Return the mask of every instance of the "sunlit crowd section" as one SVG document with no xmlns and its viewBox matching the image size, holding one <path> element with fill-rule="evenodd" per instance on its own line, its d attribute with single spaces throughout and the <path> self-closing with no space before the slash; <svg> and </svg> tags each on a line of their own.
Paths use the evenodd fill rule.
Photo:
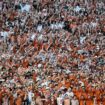
<svg viewBox="0 0 105 105">
<path fill-rule="evenodd" d="M 105 0 L 0 0 L 0 105 L 105 105 Z"/>
</svg>

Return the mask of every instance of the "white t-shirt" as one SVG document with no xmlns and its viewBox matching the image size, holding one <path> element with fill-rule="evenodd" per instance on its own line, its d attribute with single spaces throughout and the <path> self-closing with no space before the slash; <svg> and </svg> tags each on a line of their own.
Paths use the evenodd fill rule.
<svg viewBox="0 0 105 105">
<path fill-rule="evenodd" d="M 79 105 L 79 101 L 77 100 L 73 100 L 75 99 L 71 100 L 71 104 L 74 105 Z"/>
<path fill-rule="evenodd" d="M 74 95 L 74 93 L 72 92 L 68 92 L 66 93 L 69 97 L 73 97 Z"/>
<path fill-rule="evenodd" d="M 36 36 L 37 35 L 33 34 L 32 33 L 31 40 L 34 40 Z"/>
<path fill-rule="evenodd" d="M 76 6 L 74 10 L 77 12 L 78 12 L 82 9 L 78 6 Z"/>
<path fill-rule="evenodd" d="M 37 27 L 37 31 L 40 32 L 41 32 L 42 28 L 42 25 L 38 25 Z"/>
<path fill-rule="evenodd" d="M 30 102 L 32 102 L 32 98 L 33 94 L 32 92 L 28 92 L 28 97 Z"/>
<path fill-rule="evenodd" d="M 80 37 L 80 43 L 83 44 L 83 43 L 86 38 L 87 37 Z"/>
<path fill-rule="evenodd" d="M 0 2 L 0 10 L 2 10 L 2 2 Z"/>
<path fill-rule="evenodd" d="M 7 38 L 9 34 L 8 32 L 4 31 L 5 32 L 1 32 L 1 36 L 5 38 Z"/>
<path fill-rule="evenodd" d="M 57 100 L 57 105 L 63 105 L 63 99 L 60 97 L 58 97 Z"/>
<path fill-rule="evenodd" d="M 31 105 L 36 105 L 34 100 L 33 102 L 32 100 Z"/>
<path fill-rule="evenodd" d="M 21 11 L 24 12 L 24 11 L 29 12 L 31 8 L 32 7 L 28 4 L 27 4 L 24 6 L 21 5 Z"/>
</svg>

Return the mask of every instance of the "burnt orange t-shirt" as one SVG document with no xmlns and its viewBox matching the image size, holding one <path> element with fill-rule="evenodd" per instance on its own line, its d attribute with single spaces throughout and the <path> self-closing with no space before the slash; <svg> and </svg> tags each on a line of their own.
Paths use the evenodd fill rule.
<svg viewBox="0 0 105 105">
<path fill-rule="evenodd" d="M 22 101 L 21 97 L 18 97 L 15 103 L 17 104 L 15 105 L 22 105 Z"/>
<path fill-rule="evenodd" d="M 70 86 L 70 82 L 65 81 L 67 82 L 65 82 L 65 87 L 68 89 Z"/>
<path fill-rule="evenodd" d="M 94 103 L 93 99 L 89 98 L 87 98 L 86 101 L 86 105 L 94 105 Z"/>
<path fill-rule="evenodd" d="M 9 98 L 10 99 L 9 104 L 10 105 L 14 105 L 14 98 L 12 94 L 11 94 Z"/>
<path fill-rule="evenodd" d="M 79 99 L 79 101 L 80 105 L 84 105 L 85 102 L 84 99 Z"/>
<path fill-rule="evenodd" d="M 3 92 L 1 90 L 0 92 L 0 105 L 2 104 L 2 96 Z"/>
</svg>

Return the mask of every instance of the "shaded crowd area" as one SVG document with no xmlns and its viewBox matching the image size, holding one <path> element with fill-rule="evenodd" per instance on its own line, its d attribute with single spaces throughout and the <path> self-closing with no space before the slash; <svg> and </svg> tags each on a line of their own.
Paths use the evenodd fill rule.
<svg viewBox="0 0 105 105">
<path fill-rule="evenodd" d="M 103 0 L 0 0 L 0 105 L 105 105 L 105 1 Z"/>
</svg>

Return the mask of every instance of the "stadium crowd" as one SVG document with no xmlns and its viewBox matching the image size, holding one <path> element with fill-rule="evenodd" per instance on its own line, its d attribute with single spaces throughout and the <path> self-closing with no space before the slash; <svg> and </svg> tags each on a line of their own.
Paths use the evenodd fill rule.
<svg viewBox="0 0 105 105">
<path fill-rule="evenodd" d="M 0 0 L 0 105 L 105 105 L 105 1 L 103 0 Z"/>
</svg>

